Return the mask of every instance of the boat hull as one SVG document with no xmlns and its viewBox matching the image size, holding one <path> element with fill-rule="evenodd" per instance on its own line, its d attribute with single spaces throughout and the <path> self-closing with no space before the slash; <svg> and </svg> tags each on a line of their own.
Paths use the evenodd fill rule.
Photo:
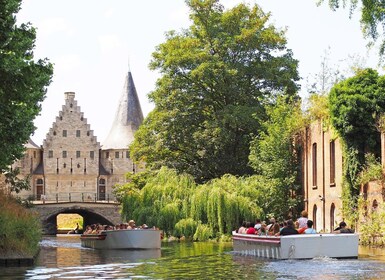
<svg viewBox="0 0 385 280">
<path fill-rule="evenodd" d="M 342 258 L 358 258 L 358 242 L 359 236 L 356 234 L 304 234 L 284 236 L 279 237 L 269 236 L 264 237 L 255 235 L 245 234 L 240 234 L 233 232 L 233 243 L 234 251 L 241 254 L 274 259 L 310 259 L 319 257 Z"/>
<path fill-rule="evenodd" d="M 117 230 L 105 231 L 99 234 L 92 234 L 82 235 L 80 238 L 81 242 L 81 246 L 90 248 L 99 249 L 160 249 L 161 245 L 161 230 L 145 229 L 143 230 Z"/>
</svg>

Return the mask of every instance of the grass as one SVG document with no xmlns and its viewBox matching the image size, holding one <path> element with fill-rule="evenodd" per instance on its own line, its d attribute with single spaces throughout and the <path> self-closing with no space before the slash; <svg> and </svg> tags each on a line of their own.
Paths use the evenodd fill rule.
<svg viewBox="0 0 385 280">
<path fill-rule="evenodd" d="M 41 238 L 41 225 L 37 215 L 31 211 L 26 209 L 13 198 L 0 191 L 0 223 L 1 227 L 0 240 L 0 256 L 15 257 L 32 257 L 39 251 L 39 242 Z"/>
</svg>

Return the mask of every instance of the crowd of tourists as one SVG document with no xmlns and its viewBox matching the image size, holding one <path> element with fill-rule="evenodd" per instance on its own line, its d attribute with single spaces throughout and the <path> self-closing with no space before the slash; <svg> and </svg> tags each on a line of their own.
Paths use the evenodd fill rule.
<svg viewBox="0 0 385 280">
<path fill-rule="evenodd" d="M 278 222 L 273 218 L 269 219 L 268 223 L 264 222 L 257 218 L 255 222 L 248 222 L 244 221 L 241 226 L 237 231 L 238 233 L 245 234 L 253 234 L 263 236 L 281 236 L 299 234 L 314 234 L 318 232 L 313 228 L 313 221 L 308 219 L 308 214 L 305 210 L 301 212 L 301 216 L 294 222 L 292 218 L 284 221 Z M 338 227 L 334 229 L 333 233 L 355 233 L 352 229 L 348 228 L 345 222 L 341 222 Z"/>
<path fill-rule="evenodd" d="M 135 220 L 131 220 L 127 223 L 122 223 L 114 225 L 116 226 L 108 225 L 104 225 L 97 223 L 98 224 L 87 225 L 85 230 L 84 230 L 83 234 L 98 234 L 102 232 L 103 231 L 114 230 L 139 229 L 148 229 L 149 227 L 145 224 L 144 224 L 140 226 L 136 226 Z"/>
</svg>

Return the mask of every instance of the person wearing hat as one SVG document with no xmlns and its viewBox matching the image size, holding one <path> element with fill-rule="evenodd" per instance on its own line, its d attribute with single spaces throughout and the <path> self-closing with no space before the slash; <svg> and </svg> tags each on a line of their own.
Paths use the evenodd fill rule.
<svg viewBox="0 0 385 280">
<path fill-rule="evenodd" d="M 130 220 L 128 223 L 128 225 L 127 229 L 135 229 L 136 228 L 135 221 L 134 220 Z"/>
</svg>

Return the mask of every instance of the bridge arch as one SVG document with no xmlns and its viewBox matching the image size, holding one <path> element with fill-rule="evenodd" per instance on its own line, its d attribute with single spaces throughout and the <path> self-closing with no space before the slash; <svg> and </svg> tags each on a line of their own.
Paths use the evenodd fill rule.
<svg viewBox="0 0 385 280">
<path fill-rule="evenodd" d="M 122 222 L 120 214 L 120 205 L 113 203 L 108 204 L 106 203 L 57 203 L 53 204 L 42 204 L 38 205 L 34 208 L 39 215 L 43 230 L 43 234 L 57 234 L 57 216 L 60 214 L 78 214 L 83 217 L 84 225 L 100 223 L 102 224 L 113 225 Z"/>
</svg>

